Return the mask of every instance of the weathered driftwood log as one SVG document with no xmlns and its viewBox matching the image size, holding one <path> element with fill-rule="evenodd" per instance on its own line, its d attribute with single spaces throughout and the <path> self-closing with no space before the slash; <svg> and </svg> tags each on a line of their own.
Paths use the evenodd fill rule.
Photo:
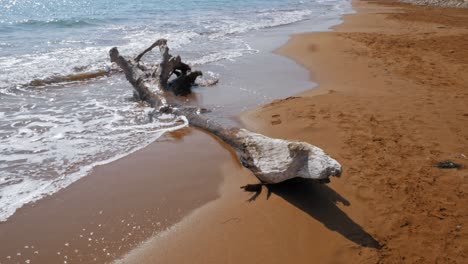
<svg viewBox="0 0 468 264">
<path fill-rule="evenodd" d="M 111 48 L 110 53 L 111 61 L 119 65 L 125 73 L 127 80 L 133 85 L 135 97 L 148 103 L 155 108 L 157 113 L 162 112 L 185 116 L 191 126 L 203 129 L 212 133 L 231 146 L 236 152 L 243 166 L 249 169 L 264 183 L 278 183 L 296 177 L 319 180 L 323 182 L 328 182 L 330 176 L 341 176 L 341 167 L 339 163 L 327 155 L 323 150 L 308 143 L 271 138 L 240 128 L 226 128 L 203 114 L 200 110 L 179 105 L 171 101 L 165 92 L 170 90 L 177 95 L 187 94 L 201 72 L 196 71 L 192 72 L 190 67 L 181 61 L 181 58 L 170 55 L 166 40 L 161 39 L 134 58 L 125 58 L 120 55 L 117 48 Z M 149 67 L 141 62 L 141 57 L 155 47 L 159 47 L 162 57 L 161 63 L 156 67 Z M 173 81 L 168 81 L 174 73 L 176 77 Z"/>
</svg>

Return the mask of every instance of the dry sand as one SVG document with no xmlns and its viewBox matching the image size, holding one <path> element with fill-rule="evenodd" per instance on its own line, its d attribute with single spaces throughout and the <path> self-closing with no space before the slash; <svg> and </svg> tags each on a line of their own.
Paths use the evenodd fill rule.
<svg viewBox="0 0 468 264">
<path fill-rule="evenodd" d="M 345 24 L 336 27 L 334 32 L 296 35 L 279 52 L 290 57 L 311 71 L 312 78 L 321 87 L 299 96 L 277 101 L 244 115 L 243 120 L 250 128 L 274 137 L 303 140 L 322 147 L 343 164 L 345 171 L 341 179 L 334 179 L 330 185 L 320 185 L 308 182 L 290 182 L 266 188 L 251 202 L 245 202 L 252 194 L 241 192 L 240 185 L 256 182 L 249 172 L 231 164 L 224 165 L 225 177 L 221 198 L 196 211 L 168 232 L 149 241 L 126 257 L 123 263 L 465 263 L 468 256 L 468 169 L 443 170 L 435 167 L 436 162 L 449 159 L 468 166 L 468 11 L 464 9 L 448 9 L 411 6 L 385 1 L 374 2 L 354 1 L 357 14 L 345 16 Z"/>
<path fill-rule="evenodd" d="M 278 52 L 290 57 L 311 71 L 312 78 L 320 87 L 299 96 L 277 101 L 244 115 L 243 120 L 249 128 L 274 137 L 303 140 L 323 148 L 343 164 L 345 171 L 341 179 L 334 179 L 330 185 L 293 181 L 263 189 L 260 193 L 245 193 L 238 187 L 258 181 L 249 171 L 241 167 L 224 145 L 205 133 L 192 128 L 165 135 L 159 142 L 111 164 L 97 168 L 93 173 L 58 193 L 21 209 L 8 221 L 0 224 L 0 263 L 83 263 L 101 263 L 111 261 L 155 233 L 159 234 L 125 256 L 122 262 L 129 263 L 464 263 L 468 257 L 468 228 L 467 169 L 443 170 L 433 167 L 436 162 L 449 159 L 468 166 L 468 20 L 467 10 L 417 7 L 387 2 L 382 4 L 354 1 L 358 14 L 345 16 L 345 22 L 333 32 L 297 35 Z M 192 211 L 210 200 L 214 200 L 201 208 Z M 184 218 L 169 230 L 163 230 Z M 221 190 L 216 190 L 223 179 Z"/>
</svg>

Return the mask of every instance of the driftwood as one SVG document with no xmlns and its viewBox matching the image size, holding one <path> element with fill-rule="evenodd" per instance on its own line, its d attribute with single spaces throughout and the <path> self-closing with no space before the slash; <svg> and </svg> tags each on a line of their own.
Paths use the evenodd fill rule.
<svg viewBox="0 0 468 264">
<path fill-rule="evenodd" d="M 271 138 L 240 128 L 227 128 L 204 115 L 202 110 L 183 106 L 171 101 L 170 93 L 177 95 L 188 95 L 198 76 L 203 74 L 199 71 L 192 71 L 189 65 L 183 63 L 180 57 L 170 55 L 166 39 L 160 39 L 144 51 L 134 58 L 124 58 L 115 47 L 110 50 L 111 61 L 116 63 L 123 71 L 134 89 L 134 97 L 147 102 L 156 109 L 154 115 L 162 112 L 185 116 L 191 126 L 197 127 L 212 133 L 231 146 L 236 152 L 243 166 L 249 169 L 264 183 L 278 183 L 296 177 L 318 180 L 322 182 L 328 182 L 330 176 L 341 176 L 341 167 L 339 163 L 327 155 L 323 150 L 308 143 Z M 144 55 L 158 46 L 162 59 L 158 66 L 145 65 L 141 60 Z M 175 79 L 169 79 L 175 74 Z"/>
</svg>

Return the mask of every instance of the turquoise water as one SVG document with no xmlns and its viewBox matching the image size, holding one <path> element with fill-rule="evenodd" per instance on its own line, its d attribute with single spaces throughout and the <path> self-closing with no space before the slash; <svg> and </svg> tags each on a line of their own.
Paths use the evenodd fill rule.
<svg viewBox="0 0 468 264">
<path fill-rule="evenodd" d="M 262 51 L 258 46 L 251 48 L 257 33 L 266 33 L 280 27 L 306 21 L 327 27 L 336 22 L 341 15 L 350 11 L 350 2 L 346 0 L 242 0 L 235 1 L 219 0 L 136 0 L 132 1 L 116 0 L 76 1 L 64 0 L 0 0 L 0 172 L 0 221 L 4 221 L 23 205 L 60 190 L 89 173 L 94 166 L 107 163 L 149 144 L 166 132 L 187 125 L 183 117 L 166 116 L 150 121 L 147 114 L 151 109 L 140 106 L 132 100 L 128 85 L 122 76 L 117 74 L 96 79 L 63 83 L 36 82 L 43 80 L 60 80 L 61 76 L 98 71 L 108 71 L 111 65 L 108 58 L 108 50 L 117 45 L 122 54 L 135 55 L 159 38 L 168 38 L 171 49 L 182 56 L 192 66 L 203 68 L 206 77 L 217 76 L 225 83 L 231 81 L 233 89 L 245 94 L 254 101 L 255 97 L 268 98 L 268 92 L 244 87 L 236 87 L 240 82 L 222 74 L 248 68 L 241 64 L 249 63 L 249 57 L 259 55 Z M 146 55 L 144 60 L 158 60 L 157 52 Z M 222 73 L 205 69 L 226 69 Z M 211 94 L 215 94 L 221 90 L 212 90 Z M 255 67 L 250 66 L 249 70 L 256 71 Z"/>
<path fill-rule="evenodd" d="M 91 71 L 108 67 L 107 52 L 112 46 L 118 46 L 126 52 L 136 52 L 159 37 L 164 37 L 170 39 L 172 48 L 180 48 L 185 51 L 185 57 L 194 64 L 202 64 L 224 59 L 229 59 L 253 52 L 238 34 L 265 28 L 283 25 L 307 19 L 321 13 L 338 13 L 347 7 L 347 1 L 249 0 L 232 1 L 222 0 L 172 0 L 138 0 L 134 1 L 114 0 L 81 1 L 59 0 L 0 0 L 0 84 L 0 89 L 20 85 L 24 85 L 36 79 L 44 79 L 52 76 L 73 74 L 77 69 Z"/>
</svg>

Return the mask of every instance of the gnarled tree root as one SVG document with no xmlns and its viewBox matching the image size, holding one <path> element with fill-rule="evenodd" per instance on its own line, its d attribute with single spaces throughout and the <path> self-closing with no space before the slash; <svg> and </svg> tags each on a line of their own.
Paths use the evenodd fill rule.
<svg viewBox="0 0 468 264">
<path fill-rule="evenodd" d="M 190 125 L 207 131 L 215 135 L 228 144 L 235 150 L 243 166 L 252 171 L 262 182 L 272 184 L 281 182 L 296 177 L 319 180 L 321 182 L 328 182 L 329 176 L 340 176 L 342 170 L 340 164 L 321 149 L 310 144 L 302 142 L 270 138 L 241 128 L 225 128 L 214 120 L 209 119 L 197 109 L 182 106 L 170 101 L 170 97 L 165 92 L 172 92 L 177 95 L 186 95 L 195 83 L 196 78 L 203 73 L 194 71 L 177 56 L 170 55 L 166 39 L 160 39 L 144 51 L 134 58 L 125 58 L 121 56 L 117 48 L 111 48 L 110 53 L 111 61 L 116 63 L 124 72 L 128 81 L 133 85 L 135 97 L 148 103 L 156 108 L 156 112 L 168 112 L 186 117 Z M 148 66 L 141 62 L 143 55 L 150 51 L 158 46 L 162 56 L 161 62 L 156 66 Z M 173 81 L 168 80 L 173 74 L 177 75 Z"/>
</svg>

